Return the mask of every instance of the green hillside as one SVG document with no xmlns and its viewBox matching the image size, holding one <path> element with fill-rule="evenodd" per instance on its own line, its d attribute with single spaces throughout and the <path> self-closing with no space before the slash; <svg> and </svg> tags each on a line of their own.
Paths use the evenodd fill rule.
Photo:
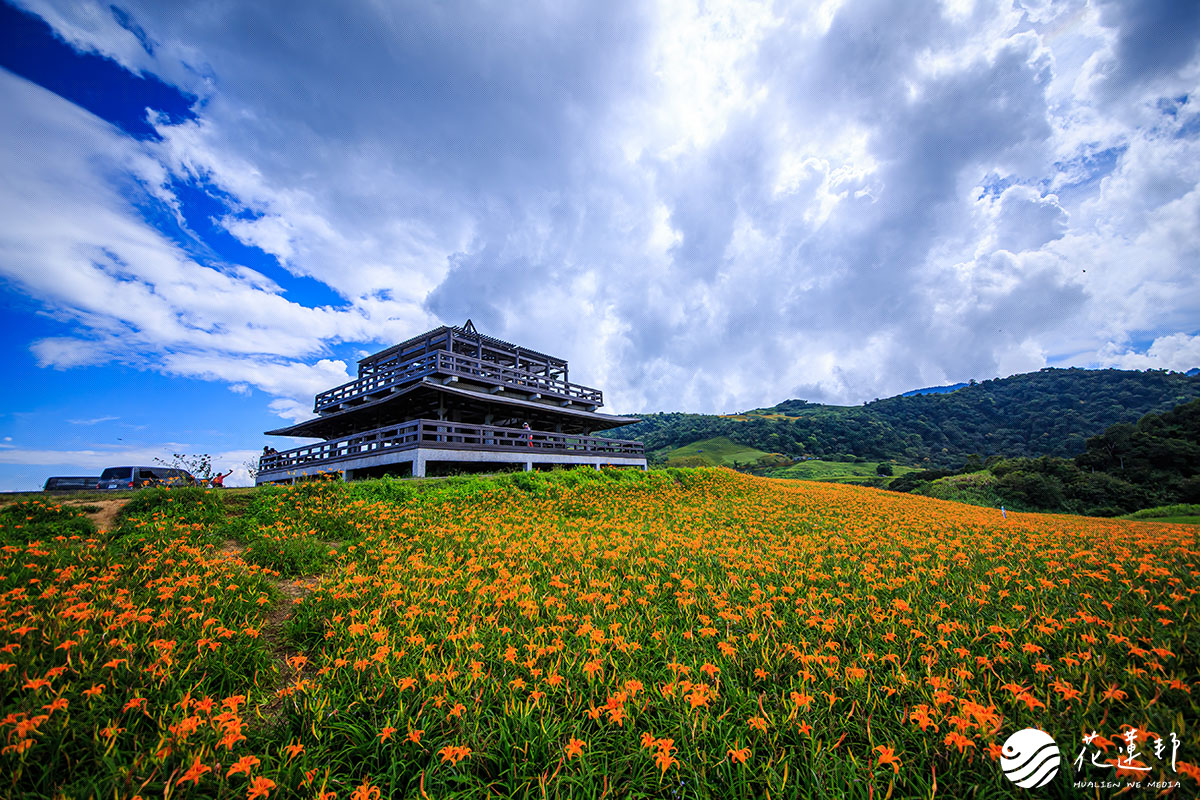
<svg viewBox="0 0 1200 800">
<path fill-rule="evenodd" d="M 766 470 L 758 474 L 768 477 L 820 481 L 830 481 L 863 485 L 885 486 L 892 479 L 908 473 L 920 471 L 916 468 L 902 465 L 892 465 L 892 476 L 880 476 L 877 471 L 880 462 L 839 462 L 813 459 L 797 462 L 788 466 Z"/>
<path fill-rule="evenodd" d="M 1174 504 L 1145 509 L 1123 516 L 1122 519 L 1142 520 L 1178 524 L 1200 524 L 1200 504 L 1191 503 L 1189 504 Z"/>
<path fill-rule="evenodd" d="M 786 464 L 790 463 L 790 459 L 766 452 L 734 442 L 726 437 L 717 437 L 696 442 L 680 447 L 662 451 L 659 455 L 667 466 L 689 467 L 712 466 L 725 466 L 733 468 Z"/>
<path fill-rule="evenodd" d="M 1134 425 L 1123 423 L 1111 426 L 1101 435 L 1088 439 L 1085 452 L 1072 459 L 1044 456 L 1037 458 L 990 458 L 985 463 L 973 458 L 956 473 L 934 470 L 911 472 L 887 484 L 889 489 L 962 502 L 1029 511 L 1048 511 L 1101 516 L 1121 515 L 1142 509 L 1138 517 L 1161 516 L 1172 521 L 1185 521 L 1200 510 L 1200 460 L 1200 400 L 1193 400 L 1162 414 L 1147 414 Z"/>
<path fill-rule="evenodd" d="M 723 416 L 673 412 L 642 414 L 642 422 L 609 431 L 612 437 L 642 439 L 649 452 L 676 450 L 689 444 L 724 437 L 738 445 L 799 460 L 804 457 L 832 460 L 839 456 L 856 456 L 872 461 L 889 460 L 926 467 L 958 467 L 970 456 L 1036 457 L 1046 455 L 1070 458 L 1083 452 L 1087 439 L 1118 423 L 1133 423 L 1148 413 L 1161 413 L 1200 396 L 1200 377 L 1161 371 L 1091 370 L 1053 369 L 975 383 L 949 393 L 888 398 L 853 407 L 831 406 L 792 399 L 772 407 Z"/>
</svg>

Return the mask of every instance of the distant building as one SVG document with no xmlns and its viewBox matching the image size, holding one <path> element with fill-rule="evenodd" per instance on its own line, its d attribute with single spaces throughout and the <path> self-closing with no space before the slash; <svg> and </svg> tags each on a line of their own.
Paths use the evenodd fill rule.
<svg viewBox="0 0 1200 800">
<path fill-rule="evenodd" d="M 386 474 L 404 474 L 423 478 L 431 464 L 521 465 L 525 470 L 554 465 L 627 466 L 647 468 L 643 443 L 591 436 L 598 431 L 633 423 L 638 419 L 597 413 L 604 401 L 600 390 L 568 382 L 568 361 L 479 334 L 469 319 L 464 326 L 442 326 L 360 360 L 357 379 L 315 396 L 315 418 L 287 427 L 265 432 L 269 435 L 319 438 L 325 441 L 262 456 L 256 483 L 282 482 L 322 473 L 338 472 L 345 479 Z"/>
</svg>

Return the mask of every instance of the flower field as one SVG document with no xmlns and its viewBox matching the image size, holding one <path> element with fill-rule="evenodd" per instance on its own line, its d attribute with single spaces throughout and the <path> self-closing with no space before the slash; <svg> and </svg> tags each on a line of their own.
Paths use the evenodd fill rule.
<svg viewBox="0 0 1200 800">
<path fill-rule="evenodd" d="M 1195 613 L 1200 582 L 1200 551 L 1194 526 L 1017 514 L 844 485 L 770 480 L 705 469 L 597 473 L 589 470 L 427 482 L 312 483 L 245 494 L 148 490 L 135 497 L 111 530 L 97 532 L 78 512 L 34 500 L 0 509 L 0 797 L 132 798 L 641 797 L 907 797 L 1110 796 L 1116 788 L 1075 788 L 1074 781 L 1163 781 L 1176 798 L 1200 792 L 1200 690 Z M 1028 726 L 1048 731 L 1062 749 L 1062 768 L 1049 786 L 1031 792 L 1009 783 L 998 759 L 1007 736 Z"/>
</svg>

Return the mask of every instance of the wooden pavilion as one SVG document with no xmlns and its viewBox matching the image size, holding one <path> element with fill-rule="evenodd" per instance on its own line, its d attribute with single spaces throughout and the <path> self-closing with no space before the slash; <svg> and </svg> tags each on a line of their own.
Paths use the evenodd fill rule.
<svg viewBox="0 0 1200 800">
<path fill-rule="evenodd" d="M 634 418 L 597 413 L 604 401 L 600 390 L 568 382 L 568 361 L 480 334 L 469 319 L 463 326 L 442 326 L 359 360 L 357 379 L 316 395 L 314 407 L 315 418 L 287 427 L 265 432 L 269 435 L 320 438 L 321 442 L 262 456 L 257 483 L 283 482 L 323 473 L 340 473 L 344 479 L 390 474 L 424 477 L 432 464 L 518 465 L 526 470 L 555 465 L 611 465 L 647 467 L 642 442 L 593 437 L 595 432 L 639 421 Z"/>
</svg>

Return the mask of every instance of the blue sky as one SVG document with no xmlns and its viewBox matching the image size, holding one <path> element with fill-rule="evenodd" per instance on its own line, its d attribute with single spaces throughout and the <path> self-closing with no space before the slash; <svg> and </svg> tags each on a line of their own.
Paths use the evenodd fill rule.
<svg viewBox="0 0 1200 800">
<path fill-rule="evenodd" d="M 795 398 L 850 404 L 915 388 L 1064 365 L 1188 370 L 1200 362 L 1200 5 L 1163 0 L 886 3 L 866 0 L 811 2 L 347 3 L 168 3 L 0 0 L 0 137 L 0 317 L 10 389 L 0 409 L 0 489 L 36 489 L 49 474 L 93 474 L 107 464 L 146 463 L 173 452 L 210 453 L 244 483 L 243 465 L 266 441 L 261 432 L 310 414 L 313 393 L 349 379 L 357 357 L 433 326 L 472 318 L 482 331 L 570 358 L 573 379 L 605 389 L 609 411 L 732 411 Z"/>
</svg>

